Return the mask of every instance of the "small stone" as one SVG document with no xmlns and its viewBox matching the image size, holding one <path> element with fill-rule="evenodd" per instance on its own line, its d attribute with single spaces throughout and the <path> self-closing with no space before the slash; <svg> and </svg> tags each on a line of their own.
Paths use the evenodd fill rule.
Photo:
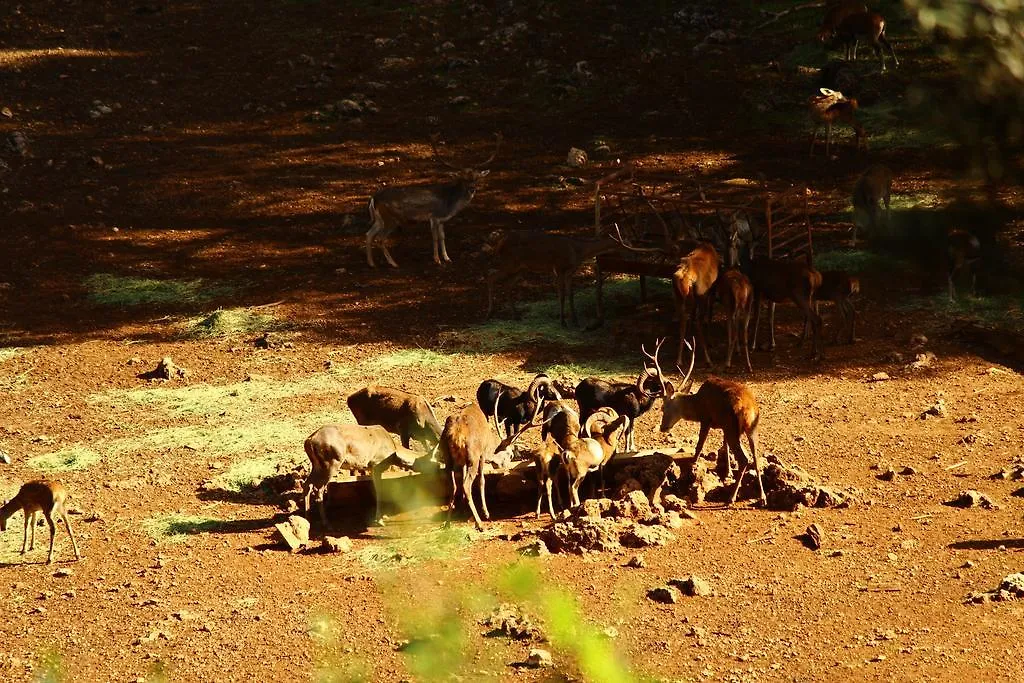
<svg viewBox="0 0 1024 683">
<path fill-rule="evenodd" d="M 617 629 L 613 626 L 608 626 L 601 632 L 607 637 L 613 639 L 618 637 L 619 633 Z"/>
<path fill-rule="evenodd" d="M 816 523 L 808 526 L 802 540 L 805 545 L 812 550 L 816 550 L 821 549 L 824 533 L 820 526 Z"/>
<path fill-rule="evenodd" d="M 8 119 L 13 118 L 14 115 L 11 109 L 7 107 L 2 107 L 4 108 L 0 108 L 0 115 Z"/>
<path fill-rule="evenodd" d="M 540 540 L 536 540 L 519 549 L 519 554 L 526 557 L 538 557 L 551 555 L 551 553 L 546 544 Z"/>
<path fill-rule="evenodd" d="M 679 589 L 673 586 L 663 586 L 649 590 L 647 596 L 650 600 L 664 604 L 676 604 L 681 600 L 682 594 Z"/>
<path fill-rule="evenodd" d="M 709 583 L 704 579 L 700 577 L 691 575 L 686 577 L 670 579 L 668 582 L 669 586 L 673 586 L 681 590 L 684 595 L 697 597 L 707 597 L 714 594 Z"/>
<path fill-rule="evenodd" d="M 350 552 L 353 546 L 351 539 L 346 536 L 336 537 L 330 536 L 326 536 L 322 538 L 321 547 L 324 551 L 332 553 L 343 553 Z"/>
<path fill-rule="evenodd" d="M 646 562 L 644 556 L 641 554 L 635 554 L 625 565 L 626 567 L 635 568 L 646 568 Z"/>
<path fill-rule="evenodd" d="M 846 555 L 846 552 L 840 549 L 838 549 L 830 552 L 828 556 L 834 558 L 842 557 Z"/>
<path fill-rule="evenodd" d="M 968 508 L 981 507 L 987 509 L 998 509 L 998 505 L 988 496 L 975 490 L 967 490 L 960 493 L 957 498 L 946 502 L 945 505 L 963 508 Z"/>
<path fill-rule="evenodd" d="M 872 375 L 869 380 L 871 382 L 878 382 L 889 381 L 891 378 L 887 373 L 883 372 L 879 372 Z"/>
<path fill-rule="evenodd" d="M 916 354 L 915 359 L 907 367 L 912 370 L 923 370 L 931 367 L 936 359 L 935 353 L 930 352 Z"/>
<path fill-rule="evenodd" d="M 931 418 L 946 418 L 947 412 L 944 400 L 940 398 L 931 406 L 922 412 L 919 419 L 924 420 Z"/>
<path fill-rule="evenodd" d="M 912 476 L 918 474 L 918 471 L 914 468 L 910 466 L 905 466 L 900 472 L 901 475 L 906 476 Z"/>
<path fill-rule="evenodd" d="M 570 167 L 579 168 L 587 165 L 588 159 L 587 153 L 583 150 L 575 147 L 571 147 L 568 153 L 566 162 Z"/>
<path fill-rule="evenodd" d="M 884 481 L 893 481 L 896 476 L 895 470 L 891 468 L 887 468 L 881 473 L 876 476 L 877 479 Z"/>
<path fill-rule="evenodd" d="M 54 572 L 53 576 L 59 578 L 69 577 L 73 575 L 73 571 L 67 568 L 60 568 Z"/>
<path fill-rule="evenodd" d="M 550 652 L 543 649 L 536 648 L 530 650 L 526 663 L 530 668 L 549 668 L 554 666 L 552 656 Z"/>
</svg>

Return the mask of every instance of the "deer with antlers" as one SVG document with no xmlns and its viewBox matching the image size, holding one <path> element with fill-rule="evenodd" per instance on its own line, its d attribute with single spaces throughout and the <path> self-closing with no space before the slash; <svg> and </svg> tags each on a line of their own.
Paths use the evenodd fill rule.
<svg viewBox="0 0 1024 683">
<path fill-rule="evenodd" d="M 836 122 L 847 122 L 854 130 L 856 138 L 856 146 L 858 150 L 867 145 L 867 133 L 856 117 L 856 111 L 859 106 L 857 99 L 845 97 L 841 92 L 827 88 L 820 88 L 819 93 L 808 100 L 808 111 L 814 127 L 813 129 L 809 156 L 813 156 L 819 130 L 823 123 L 826 128 L 826 157 L 830 157 L 833 127 Z"/>
<path fill-rule="evenodd" d="M 385 188 L 375 193 L 369 201 L 368 207 L 372 224 L 366 235 L 366 249 L 368 264 L 374 268 L 373 248 L 378 245 L 390 266 L 398 268 L 388 249 L 385 240 L 404 222 L 429 222 L 432 237 L 434 262 L 440 265 L 451 261 L 446 250 L 444 224 L 467 206 L 475 194 L 479 180 L 489 174 L 489 169 L 479 170 L 491 163 L 497 155 L 503 138 L 499 132 L 496 136 L 495 150 L 484 162 L 468 167 L 456 167 L 444 159 L 437 149 L 435 135 L 431 139 L 431 146 L 435 156 L 442 164 L 456 172 L 455 180 L 446 183 L 411 186 L 394 186 Z"/>
<path fill-rule="evenodd" d="M 663 384 L 663 413 L 660 431 L 667 434 L 679 420 L 698 422 L 700 427 L 695 457 L 699 458 L 711 428 L 723 430 L 726 445 L 735 457 L 739 470 L 735 478 L 736 484 L 730 503 L 735 503 L 744 476 L 751 463 L 740 443 L 740 437 L 745 434 L 748 440 L 760 492 L 761 504 L 767 504 L 757 453 L 757 429 L 759 421 L 759 407 L 750 389 L 743 384 L 715 377 L 708 377 L 695 394 L 691 392 L 693 382 L 691 378 L 697 353 L 689 342 L 685 344 L 692 352 L 689 368 L 685 375 L 680 367 L 676 366 L 683 379 L 679 391 L 673 391 L 671 383 L 665 381 L 655 352 L 655 368 L 659 379 Z"/>
</svg>

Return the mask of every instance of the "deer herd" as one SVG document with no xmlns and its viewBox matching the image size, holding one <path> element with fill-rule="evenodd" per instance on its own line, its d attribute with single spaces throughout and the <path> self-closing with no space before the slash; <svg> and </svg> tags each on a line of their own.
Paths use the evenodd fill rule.
<svg viewBox="0 0 1024 683">
<path fill-rule="evenodd" d="M 804 318 L 802 342 L 811 334 L 814 360 L 822 358 L 820 301 L 833 302 L 837 313 L 833 342 L 854 343 L 857 316 L 852 300 L 862 288 L 858 275 L 838 270 L 815 270 L 808 262 L 756 256 L 759 237 L 750 217 L 739 212 L 719 218 L 719 240 L 676 243 L 678 264 L 672 278 L 672 291 L 679 322 L 676 367 L 681 377 L 677 387 L 662 371 L 658 356 L 665 339 L 658 340 L 653 354 L 641 346 L 644 362 L 635 382 L 614 382 L 590 376 L 571 388 L 539 374 L 525 391 L 491 378 L 479 384 L 475 402 L 449 416 L 442 426 L 424 398 L 399 390 L 372 385 L 352 394 L 346 402 L 357 424 L 322 426 L 303 443 L 311 466 L 301 494 L 307 516 L 314 498 L 319 502 L 321 523 L 328 525 L 322 498 L 331 479 L 340 469 L 371 475 L 376 496 L 375 522 L 382 523 L 381 474 L 391 466 L 416 471 L 425 458 L 444 468 L 450 482 L 449 517 L 461 490 L 478 530 L 483 525 L 472 494 L 476 483 L 484 518 L 489 519 L 484 476 L 488 468 L 507 471 L 516 459 L 532 459 L 538 485 L 536 515 L 540 517 L 544 499 L 553 518 L 565 487 L 570 505 L 580 504 L 580 487 L 589 474 L 597 473 L 603 487 L 603 469 L 618 450 L 636 451 L 635 422 L 662 399 L 661 433 L 683 420 L 700 423 L 696 454 L 699 458 L 711 428 L 724 431 L 723 453 L 730 452 L 738 465 L 732 502 L 736 500 L 745 471 L 753 464 L 764 503 L 757 452 L 758 405 L 750 389 L 741 383 L 710 376 L 694 394 L 692 374 L 698 353 L 709 367 L 712 361 L 705 333 L 716 301 L 725 309 L 726 346 L 725 365 L 729 368 L 739 346 L 747 372 L 753 371 L 749 350 L 756 348 L 762 304 L 769 304 L 769 349 L 775 348 L 774 316 L 776 303 L 794 303 Z M 388 187 L 375 192 L 367 204 L 371 223 L 365 242 L 367 263 L 374 268 L 374 248 L 379 248 L 390 267 L 398 267 L 385 242 L 403 223 L 427 222 L 430 227 L 435 264 L 450 264 L 444 225 L 470 203 L 503 142 L 498 133 L 491 156 L 477 165 L 455 166 L 442 159 L 435 137 L 430 140 L 433 154 L 456 173 L 452 181 L 438 184 Z M 495 286 L 523 273 L 555 275 L 562 326 L 566 326 L 566 298 L 572 325 L 578 326 L 572 278 L 587 261 L 612 250 L 646 251 L 627 242 L 615 227 L 614 233 L 595 240 L 518 230 L 505 235 L 492 247 L 494 266 L 486 278 L 488 318 L 495 312 Z M 884 47 L 896 67 L 900 64 L 886 35 L 886 21 L 859 0 L 830 1 L 818 36 L 823 44 L 834 39 L 845 51 L 846 60 L 856 60 L 858 43 L 870 44 L 886 70 Z M 50 529 L 49 563 L 54 559 L 55 516 L 64 522 L 77 559 L 81 556 L 64 507 L 68 492 L 58 482 L 32 481 L 0 508 L 0 531 L 15 512 L 25 513 L 22 553 L 34 546 L 36 514 L 41 512 Z M 855 244 L 858 224 L 875 233 L 890 219 L 891 170 L 875 164 L 862 173 L 852 190 Z M 826 157 L 832 153 L 832 125 L 844 121 L 854 128 L 859 149 L 868 137 L 856 117 L 858 102 L 833 89 L 822 88 L 807 102 L 814 127 L 811 143 L 812 156 L 820 126 L 826 126 Z M 969 273 L 973 289 L 981 248 L 978 238 L 965 229 L 948 232 L 946 260 L 949 299 L 955 299 L 954 278 Z M 522 451 L 516 445 L 527 431 L 541 426 L 541 447 Z M 515 287 L 506 299 L 515 315 Z M 751 316 L 754 321 L 753 339 L 748 339 Z M 689 350 L 689 371 L 681 370 Z M 746 436 L 750 457 L 740 442 Z M 410 450 L 415 441 L 423 450 Z"/>
</svg>

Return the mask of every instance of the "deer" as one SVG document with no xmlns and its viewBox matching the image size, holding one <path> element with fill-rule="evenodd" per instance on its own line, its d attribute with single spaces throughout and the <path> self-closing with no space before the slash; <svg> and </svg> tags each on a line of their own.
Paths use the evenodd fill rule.
<svg viewBox="0 0 1024 683">
<path fill-rule="evenodd" d="M 382 473 L 394 465 L 411 472 L 415 467 L 415 461 L 420 458 L 420 454 L 395 444 L 392 436 L 384 427 L 377 425 L 326 425 L 318 429 L 304 441 L 304 450 L 311 463 L 310 473 L 303 485 L 303 511 L 309 517 L 312 496 L 318 502 L 321 522 L 324 528 L 328 526 L 323 497 L 330 480 L 342 469 L 371 475 L 375 497 L 375 514 L 373 524 L 384 526 L 384 519 L 381 513 L 381 493 Z"/>
<path fill-rule="evenodd" d="M 594 377 L 585 378 L 576 386 L 575 396 L 580 409 L 580 419 L 585 421 L 601 407 L 609 407 L 615 410 L 617 414 L 627 416 L 630 421 L 624 432 L 626 451 L 635 451 L 634 429 L 636 421 L 639 417 L 650 410 L 659 394 L 647 390 L 646 385 L 658 379 L 651 369 L 645 364 L 643 370 L 639 373 L 635 383 L 610 382 Z M 650 358 L 642 344 L 641 349 Z M 665 341 L 661 338 L 658 346 Z"/>
<path fill-rule="evenodd" d="M 731 369 L 733 353 L 742 335 L 742 344 L 748 372 L 753 372 L 749 354 L 749 343 L 748 334 L 753 298 L 753 287 L 749 278 L 736 267 L 725 269 L 720 275 L 717 289 L 719 298 L 726 312 L 726 323 L 728 339 L 726 367 Z"/>
<path fill-rule="evenodd" d="M 847 122 L 854 129 L 856 138 L 856 146 L 858 150 L 867 143 L 867 133 L 856 117 L 855 113 L 859 106 L 858 101 L 853 98 L 846 98 L 841 92 L 827 88 L 819 88 L 819 94 L 811 97 L 808 102 L 808 108 L 810 117 L 814 126 L 812 136 L 809 156 L 813 156 L 819 130 L 823 123 L 826 127 L 826 157 L 830 157 L 833 124 L 838 121 Z"/>
<path fill-rule="evenodd" d="M 442 432 L 440 450 L 445 468 L 450 474 L 452 488 L 448 508 L 448 524 L 451 518 L 459 488 L 456 483 L 456 468 L 462 471 L 462 491 L 467 501 L 478 531 L 483 531 L 481 518 L 473 500 L 472 489 L 474 482 L 479 481 L 481 504 L 485 518 L 491 520 L 486 500 L 484 470 L 485 464 L 490 463 L 498 469 L 507 469 L 515 455 L 513 445 L 526 431 L 544 424 L 535 418 L 510 436 L 501 439 L 489 428 L 488 419 L 477 404 L 471 404 L 462 410 L 448 417 Z M 501 433 L 496 409 L 493 416 L 495 430 Z M 500 395 L 495 403 L 496 408 L 501 399 Z"/>
<path fill-rule="evenodd" d="M 402 222 L 429 222 L 432 237 L 434 262 L 440 266 L 451 262 L 446 249 L 444 224 L 467 206 L 474 197 L 479 181 L 490 173 L 489 169 L 479 170 L 491 163 L 496 157 L 502 141 L 501 133 L 497 133 L 494 151 L 483 163 L 463 168 L 452 165 L 438 152 L 436 135 L 431 137 L 431 147 L 435 157 L 445 166 L 456 172 L 455 180 L 446 183 L 411 186 L 393 186 L 382 189 L 373 194 L 368 203 L 368 208 L 372 224 L 366 235 L 366 253 L 369 266 L 374 268 L 373 249 L 375 245 L 379 246 L 390 266 L 397 268 L 397 264 L 390 254 L 385 241 Z"/>
<path fill-rule="evenodd" d="M 870 232 L 875 235 L 881 211 L 879 201 L 884 202 L 885 212 L 885 220 L 888 225 L 890 218 L 890 197 L 893 172 L 885 165 L 877 164 L 868 167 L 855 183 L 852 196 L 852 202 L 854 210 L 854 221 L 852 241 L 851 246 L 856 246 L 858 215 L 866 215 Z"/>
<path fill-rule="evenodd" d="M 881 71 L 886 72 L 885 56 L 882 47 L 884 46 L 891 56 L 896 68 L 899 64 L 892 45 L 885 35 L 886 23 L 883 16 L 868 10 L 849 14 L 836 24 L 832 33 L 844 48 L 846 61 L 856 60 L 858 43 L 862 39 L 870 43 L 881 62 Z M 825 40 L 832 36 L 825 35 Z"/>
<path fill-rule="evenodd" d="M 573 277 L 583 264 L 599 255 L 618 249 L 621 245 L 609 238 L 586 240 L 563 235 L 520 230 L 510 232 L 503 236 L 494 249 L 493 256 L 495 267 L 487 275 L 487 309 L 486 318 L 490 318 L 494 310 L 494 288 L 497 283 L 506 281 L 524 272 L 548 272 L 554 274 L 559 304 L 559 317 L 561 326 L 566 328 L 565 302 L 568 297 L 571 324 L 577 328 L 579 324 L 574 299 Z M 515 306 L 516 287 L 512 287 L 508 298 L 514 316 L 518 316 Z"/>
<path fill-rule="evenodd" d="M 696 353 L 688 341 L 687 346 L 691 351 L 690 366 L 682 380 L 679 391 L 673 391 L 670 383 L 665 380 L 659 364 L 655 364 L 658 376 L 664 387 L 660 431 L 667 434 L 681 420 L 699 422 L 700 428 L 694 456 L 699 459 L 711 428 L 722 429 L 726 445 L 736 459 L 739 469 L 730 505 L 735 503 L 744 476 L 751 463 L 740 443 L 741 435 L 747 437 L 760 491 L 760 500 L 763 506 L 767 504 L 757 452 L 757 430 L 760 416 L 757 402 L 750 389 L 742 383 L 709 376 L 696 393 L 692 393 L 692 375 Z M 681 368 L 677 365 L 680 376 L 684 374 Z"/>
<path fill-rule="evenodd" d="M 76 561 L 82 558 L 67 515 L 66 504 L 68 493 L 63 485 L 55 481 L 35 480 L 22 485 L 16 495 L 0 507 L 0 532 L 6 531 L 8 519 L 19 510 L 24 514 L 23 544 L 20 554 L 25 555 L 28 550 L 34 550 L 35 534 L 38 513 L 42 513 L 49 527 L 50 533 L 50 543 L 47 564 L 52 564 L 54 557 L 54 543 L 56 532 L 55 516 L 62 520 L 71 540 Z M 29 541 L 29 531 L 31 527 L 31 541 Z"/>
<path fill-rule="evenodd" d="M 832 343 L 839 343 L 840 337 L 845 336 L 849 345 L 855 341 L 856 311 L 850 299 L 860 293 L 860 278 L 841 270 L 820 271 L 821 283 L 815 292 L 814 301 L 815 312 L 820 315 L 820 302 L 825 301 L 833 302 L 840 319 L 835 326 Z M 805 321 L 802 341 L 804 341 L 810 329 L 810 320 Z M 848 331 L 848 335 L 842 335 L 843 331 Z"/>
<path fill-rule="evenodd" d="M 966 270 L 971 275 L 971 290 L 972 296 L 976 296 L 976 285 L 977 277 L 976 266 L 980 261 L 982 256 L 981 245 L 977 237 L 966 230 L 960 229 L 949 230 L 947 241 L 947 276 L 949 300 L 952 304 L 955 300 L 955 290 L 954 281 L 957 275 Z"/>
<path fill-rule="evenodd" d="M 803 312 L 805 323 L 809 320 L 813 330 L 814 360 L 821 360 L 820 341 L 821 319 L 812 305 L 815 293 L 821 283 L 821 274 L 805 262 L 797 260 L 782 260 L 766 258 L 759 258 L 755 257 L 747 263 L 748 277 L 753 288 L 754 334 L 749 348 L 756 349 L 762 301 L 769 302 L 770 351 L 775 349 L 774 321 L 776 304 L 791 301 Z M 742 237 L 734 230 L 730 233 L 729 264 L 739 264 L 743 247 Z"/>
<path fill-rule="evenodd" d="M 433 454 L 436 450 L 441 431 L 441 426 L 427 401 L 418 395 L 399 390 L 372 384 L 349 395 L 346 401 L 359 426 L 379 425 L 400 437 L 403 448 L 409 449 L 411 440 L 419 442 L 429 454 Z"/>
<path fill-rule="evenodd" d="M 841 0 L 828 4 L 824 18 L 818 34 L 819 41 L 824 43 L 831 39 L 835 34 L 836 28 L 841 22 L 849 16 L 855 14 L 869 12 L 866 4 L 860 0 Z"/>
<path fill-rule="evenodd" d="M 506 436 L 511 436 L 520 426 L 529 422 L 538 414 L 545 400 L 552 399 L 558 400 L 560 396 L 551 379 L 545 373 L 539 373 L 534 378 L 525 392 L 517 388 L 494 379 L 485 380 L 479 386 L 476 393 L 477 403 L 485 415 L 496 412 L 500 419 L 505 425 Z"/>
<path fill-rule="evenodd" d="M 543 410 L 544 423 L 541 435 L 542 447 L 532 453 L 538 481 L 538 494 L 536 517 L 540 519 L 543 500 L 547 496 L 549 513 L 553 520 L 555 516 L 552 490 L 558 499 L 558 506 L 562 508 L 562 499 L 557 483 L 558 468 L 562 451 L 570 446 L 577 437 L 581 429 L 579 415 L 568 400 L 558 399 L 545 402 Z"/>
</svg>

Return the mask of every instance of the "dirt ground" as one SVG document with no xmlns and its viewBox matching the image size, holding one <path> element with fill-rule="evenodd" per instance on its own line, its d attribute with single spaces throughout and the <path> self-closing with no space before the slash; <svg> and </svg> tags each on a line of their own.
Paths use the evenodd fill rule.
<svg viewBox="0 0 1024 683">
<path fill-rule="evenodd" d="M 58 528 L 56 564 L 46 566 L 46 542 L 22 558 L 20 514 L 0 536 L 1 676 L 6 680 L 497 680 L 619 680 L 566 643 L 553 641 L 554 669 L 519 668 L 533 644 L 481 636 L 491 602 L 509 598 L 508 567 L 529 567 L 540 586 L 574 596 L 581 619 L 634 675 L 659 680 L 1021 680 L 1022 603 L 963 604 L 969 593 L 992 590 L 1019 567 L 1024 540 L 1018 481 L 989 479 L 1019 457 L 1024 435 L 1021 376 L 987 348 L 962 345 L 951 316 L 929 304 L 935 274 L 880 271 L 865 279 L 857 344 L 828 347 L 820 365 L 795 346 L 796 314 L 782 307 L 778 351 L 754 353 L 754 376 L 716 370 L 749 383 L 761 407 L 761 446 L 828 483 L 859 490 L 851 508 L 784 513 L 709 504 L 664 547 L 643 549 L 646 568 L 625 567 L 633 552 L 522 558 L 513 534 L 546 525 L 531 514 L 502 514 L 479 535 L 463 519 L 443 538 L 431 513 L 367 532 L 354 519 L 350 554 L 288 553 L 273 541 L 273 524 L 285 518 L 276 498 L 204 485 L 256 461 L 304 460 L 300 440 L 325 422 L 350 420 L 342 398 L 371 380 L 417 392 L 432 401 L 441 419 L 472 400 L 479 381 L 494 376 L 523 386 L 540 369 L 577 379 L 592 371 L 628 378 L 640 368 L 639 346 L 671 331 L 672 302 L 662 289 L 639 306 L 627 291 L 602 331 L 518 338 L 523 327 L 483 327 L 484 240 L 496 227 L 585 231 L 593 216 L 589 182 L 616 168 L 616 158 L 711 179 L 764 175 L 779 183 L 809 183 L 824 245 L 844 232 L 849 188 L 867 163 L 884 162 L 896 170 L 895 194 L 952 200 L 970 191 L 955 151 L 890 142 L 856 155 L 844 130 L 836 159 L 807 158 L 805 131 L 776 122 L 800 117 L 810 86 L 769 66 L 814 35 L 815 9 L 754 32 L 763 3 L 333 2 L 310 0 L 203 3 L 31 2 L 0 8 L 0 199 L 4 239 L 0 259 L 0 445 L 13 462 L 0 468 L 5 498 L 26 480 L 48 475 L 67 485 L 83 559 L 74 563 L 66 534 Z M 426 226 L 403 227 L 392 248 L 401 270 L 369 270 L 365 261 L 366 197 L 382 184 L 441 177 L 426 140 L 438 130 L 458 161 L 485 158 L 496 130 L 506 139 L 478 196 L 447 228 L 451 267 L 433 265 Z M 935 78 L 906 19 L 890 23 L 902 68 L 879 78 L 868 59 L 858 65 L 868 100 L 900 100 L 907 85 Z M 271 349 L 254 345 L 262 330 L 208 338 L 182 334 L 183 325 L 218 308 L 274 318 Z M 196 284 L 192 294 L 113 304 L 97 296 L 96 275 Z M 636 427 L 640 447 L 692 451 L 698 427 L 684 423 L 662 436 L 657 406 Z M 663 605 L 648 600 L 647 590 L 689 573 L 707 578 L 715 594 Z M 607 141 L 612 155 L 580 171 L 561 165 L 570 146 L 590 148 Z M 189 372 L 184 379 L 150 383 L 136 377 L 167 355 Z M 960 509 L 942 505 L 969 488 L 993 496 L 997 509 Z M 361 92 L 377 109 L 348 119 L 326 106 Z M 814 522 L 826 531 L 823 549 L 811 551 L 795 538 Z M 717 29 L 755 36 L 693 50 Z M 547 281 L 524 286 L 524 301 L 551 295 Z M 928 368 L 907 367 L 924 350 L 936 355 Z M 711 335 L 719 362 L 725 334 L 716 323 Z M 1012 211 L 1021 206 L 1015 188 L 999 196 Z M 946 417 L 920 419 L 941 398 Z M 580 305 L 585 325 L 594 315 L 585 296 Z"/>
</svg>

